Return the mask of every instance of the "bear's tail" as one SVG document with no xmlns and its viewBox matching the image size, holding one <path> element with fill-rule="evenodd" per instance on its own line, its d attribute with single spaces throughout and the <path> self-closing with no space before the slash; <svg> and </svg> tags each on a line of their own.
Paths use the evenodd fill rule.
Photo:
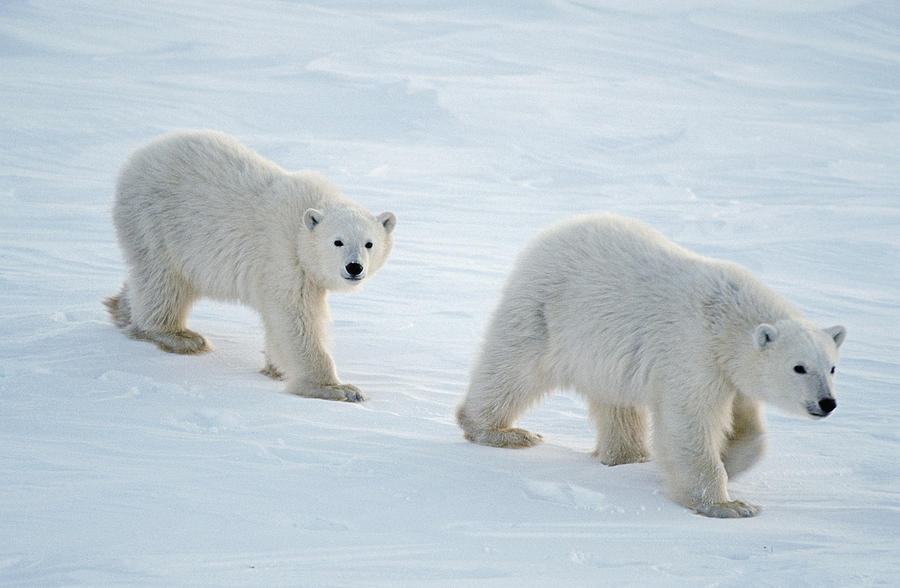
<svg viewBox="0 0 900 588">
<path fill-rule="evenodd" d="M 120 328 L 126 328 L 131 322 L 131 310 L 127 295 L 127 283 L 117 295 L 106 298 L 103 302 L 111 316 L 115 325 Z"/>
</svg>

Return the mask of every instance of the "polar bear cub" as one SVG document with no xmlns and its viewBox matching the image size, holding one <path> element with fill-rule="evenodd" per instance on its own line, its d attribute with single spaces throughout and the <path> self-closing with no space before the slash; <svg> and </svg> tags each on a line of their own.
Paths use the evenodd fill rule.
<svg viewBox="0 0 900 588">
<path fill-rule="evenodd" d="M 572 388 L 586 400 L 598 434 L 595 454 L 607 465 L 647 461 L 648 411 L 651 418 L 654 456 L 663 471 L 670 496 L 680 504 L 710 517 L 744 517 L 757 515 L 758 507 L 728 497 L 727 479 L 748 468 L 763 454 L 765 429 L 760 403 L 766 401 L 790 412 L 823 419 L 836 408 L 833 382 L 839 347 L 846 336 L 844 327 L 820 329 L 803 317 L 799 311 L 740 266 L 690 253 L 640 222 L 612 215 L 582 216 L 545 230 L 525 249 L 516 262 L 486 332 L 482 350 L 473 367 L 468 392 L 456 414 L 467 439 L 481 444 L 505 447 L 528 447 L 541 441 L 541 435 L 512 426 L 525 410 L 552 389 Z"/>
<path fill-rule="evenodd" d="M 334 362 L 326 348 L 329 315 L 326 297 L 328 291 L 353 291 L 382 267 L 391 251 L 396 216 L 388 211 L 376 216 L 351 201 L 319 175 L 307 172 L 288 173 L 220 132 L 194 131 L 166 135 L 133 152 L 120 172 L 113 213 L 118 239 L 130 271 L 121 292 L 105 301 L 116 324 L 130 337 L 152 341 L 167 352 L 200 353 L 213 348 L 203 336 L 185 327 L 192 304 L 201 296 L 247 304 L 260 312 L 265 328 L 266 375 L 286 379 L 287 391 L 301 396 L 354 402 L 366 399 L 357 387 L 339 382 Z"/>
</svg>

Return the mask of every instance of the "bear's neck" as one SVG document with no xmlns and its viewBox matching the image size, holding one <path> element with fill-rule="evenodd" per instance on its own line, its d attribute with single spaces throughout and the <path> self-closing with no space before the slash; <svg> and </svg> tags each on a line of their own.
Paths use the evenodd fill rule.
<svg viewBox="0 0 900 588">
<path fill-rule="evenodd" d="M 764 323 L 773 324 L 780 320 L 791 318 L 803 319 L 799 310 L 744 268 L 724 261 L 720 266 L 702 308 L 707 335 L 714 341 L 713 349 L 717 355 L 716 362 L 726 373 L 733 373 L 731 366 L 753 352 L 753 333 L 757 326 Z"/>
</svg>

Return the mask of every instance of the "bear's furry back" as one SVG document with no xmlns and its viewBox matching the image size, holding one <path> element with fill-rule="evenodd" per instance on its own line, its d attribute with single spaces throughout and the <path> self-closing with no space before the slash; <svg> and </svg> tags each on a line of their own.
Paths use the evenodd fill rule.
<svg viewBox="0 0 900 588">
<path fill-rule="evenodd" d="M 711 371 L 727 364 L 750 343 L 752 329 L 757 324 L 800 315 L 799 311 L 742 267 L 729 262 L 707 258 L 683 249 L 643 223 L 611 214 L 581 216 L 546 229 L 523 250 L 506 285 L 484 345 L 485 354 L 494 349 L 541 349 L 540 372 L 551 387 L 574 387 L 587 390 L 608 384 L 605 394 L 613 401 L 650 401 L 645 396 L 651 378 L 682 370 L 684 365 L 706 363 Z M 508 321 L 510 316 L 523 317 L 522 322 Z M 522 340 L 522 345 L 508 345 L 512 340 Z"/>
<path fill-rule="evenodd" d="M 272 259 L 283 260 L 276 271 L 296 274 L 299 268 L 298 241 L 304 211 L 308 208 L 357 207 L 320 176 L 311 172 L 289 173 L 224 134 L 213 131 L 187 131 L 166 135 L 135 151 L 121 169 L 113 212 L 120 244 L 127 261 L 132 264 L 136 258 L 154 258 L 177 269 L 206 296 L 227 300 L 238 300 L 254 305 L 259 302 L 254 284 L 271 283 L 285 277 L 259 274 L 273 271 Z M 159 252 L 173 252 L 168 257 Z"/>
</svg>

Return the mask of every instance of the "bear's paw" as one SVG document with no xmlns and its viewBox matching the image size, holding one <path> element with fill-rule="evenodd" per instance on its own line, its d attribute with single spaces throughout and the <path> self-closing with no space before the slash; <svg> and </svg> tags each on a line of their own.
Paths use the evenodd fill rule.
<svg viewBox="0 0 900 588">
<path fill-rule="evenodd" d="M 506 428 L 504 429 L 486 429 L 473 432 L 466 432 L 465 437 L 470 441 L 480 444 L 489 446 L 511 448 L 524 448 L 531 447 L 544 441 L 542 435 L 520 428 Z"/>
<path fill-rule="evenodd" d="M 363 402 L 369 398 L 357 387 L 349 384 L 336 384 L 334 385 L 320 385 L 306 386 L 289 390 L 293 394 L 309 398 L 313 398 L 338 401 L 351 402 Z"/>
<path fill-rule="evenodd" d="M 759 512 L 759 507 L 739 501 L 730 501 L 707 505 L 696 509 L 697 513 L 706 516 L 714 518 L 744 518 L 756 516 Z"/>
</svg>

